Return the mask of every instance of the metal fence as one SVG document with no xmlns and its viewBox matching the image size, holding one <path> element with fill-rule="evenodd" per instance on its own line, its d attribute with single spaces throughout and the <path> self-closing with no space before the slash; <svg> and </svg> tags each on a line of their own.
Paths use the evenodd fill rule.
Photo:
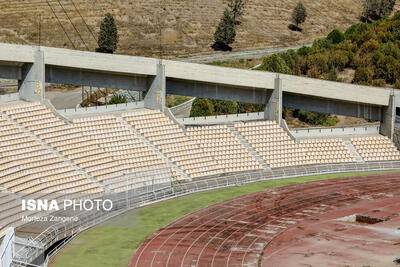
<svg viewBox="0 0 400 267">
<path fill-rule="evenodd" d="M 187 181 L 175 182 L 171 184 L 158 184 L 156 187 L 152 181 L 140 182 L 141 186 L 134 186 L 130 183 L 127 187 L 132 188 L 130 193 L 122 192 L 107 194 L 103 197 L 112 199 L 114 204 L 113 210 L 108 212 L 103 211 L 95 212 L 83 212 L 74 215 L 79 217 L 78 222 L 56 223 L 47 229 L 35 238 L 29 241 L 26 247 L 16 252 L 15 262 L 24 262 L 28 263 L 35 259 L 53 244 L 58 241 L 64 238 L 72 237 L 83 231 L 129 210 L 166 200 L 198 192 L 222 188 L 237 186 L 255 182 L 297 177 L 347 172 L 377 171 L 380 170 L 400 170 L 400 161 L 393 161 L 391 162 L 349 163 L 325 165 L 298 166 L 275 169 L 268 169 L 216 176 L 206 177 L 193 181 Z M 43 259 L 43 266 L 46 266 L 50 257 L 56 253 L 61 247 L 67 243 L 70 239 L 65 241 L 48 253 L 47 257 Z"/>
<path fill-rule="evenodd" d="M 15 235 L 14 228 L 10 227 L 7 231 L 0 246 L 0 267 L 10 267 L 13 261 L 14 256 L 15 252 L 14 243 Z"/>
</svg>

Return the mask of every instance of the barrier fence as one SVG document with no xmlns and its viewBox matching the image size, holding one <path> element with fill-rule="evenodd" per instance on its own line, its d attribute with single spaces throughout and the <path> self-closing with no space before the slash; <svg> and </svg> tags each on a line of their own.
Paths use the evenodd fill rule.
<svg viewBox="0 0 400 267">
<path fill-rule="evenodd" d="M 348 163 L 339 164 L 323 165 L 298 166 L 275 169 L 266 169 L 218 176 L 204 177 L 195 181 L 176 181 L 172 183 L 160 183 L 155 185 L 153 180 L 141 181 L 140 186 L 136 186 L 130 181 L 124 177 L 121 177 L 121 184 L 125 179 L 127 182 L 126 191 L 113 192 L 102 196 L 112 200 L 114 204 L 112 211 L 82 212 L 73 215 L 79 217 L 79 220 L 75 222 L 62 222 L 52 225 L 34 239 L 29 240 L 25 247 L 17 251 L 14 260 L 20 266 L 25 266 L 42 254 L 43 258 L 39 266 L 47 266 L 49 259 L 61 249 L 71 238 L 83 231 L 129 210 L 166 200 L 198 192 L 222 188 L 237 186 L 256 182 L 286 178 L 327 174 L 349 172 L 375 171 L 382 170 L 400 170 L 400 161 L 394 161 L 390 162 Z M 56 247 L 45 256 L 44 251 L 57 241 L 68 238 Z"/>
</svg>

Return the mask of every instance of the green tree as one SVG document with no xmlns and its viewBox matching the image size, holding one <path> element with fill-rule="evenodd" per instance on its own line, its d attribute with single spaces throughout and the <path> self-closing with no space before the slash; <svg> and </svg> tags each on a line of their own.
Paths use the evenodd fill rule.
<svg viewBox="0 0 400 267">
<path fill-rule="evenodd" d="M 289 67 L 286 64 L 285 60 L 278 55 L 276 54 L 266 57 L 260 67 L 260 69 L 267 71 L 287 74 L 291 73 L 291 71 Z"/>
<path fill-rule="evenodd" d="M 190 113 L 190 117 L 208 116 L 212 116 L 214 112 L 214 107 L 212 103 L 209 99 L 200 98 L 196 98 L 193 103 Z"/>
<path fill-rule="evenodd" d="M 235 23 L 235 25 L 240 25 L 241 23 L 239 20 L 242 16 L 244 12 L 245 2 L 245 0 L 229 0 L 228 5 L 228 7 L 232 15 L 232 17 Z"/>
<path fill-rule="evenodd" d="M 327 37 L 327 39 L 331 41 L 333 44 L 337 44 L 342 42 L 344 39 L 344 34 L 340 31 L 336 29 L 335 29 L 329 33 Z"/>
<path fill-rule="evenodd" d="M 356 69 L 355 75 L 353 81 L 353 83 L 362 84 L 370 84 L 372 81 L 374 72 L 369 68 L 364 67 L 360 67 Z"/>
<path fill-rule="evenodd" d="M 394 88 L 399 89 L 400 89 L 400 79 L 397 79 L 394 85 Z"/>
<path fill-rule="evenodd" d="M 260 104 L 256 104 L 248 103 L 239 102 L 238 105 L 238 113 L 244 113 L 259 112 L 263 112 L 264 110 L 264 105 Z"/>
<path fill-rule="evenodd" d="M 363 11 L 361 18 L 362 21 L 370 22 L 372 21 L 381 19 L 382 17 L 390 15 L 392 12 L 395 4 L 395 0 L 365 0 L 364 4 Z"/>
<path fill-rule="evenodd" d="M 238 103 L 233 101 L 215 100 L 211 100 L 212 103 L 214 107 L 213 114 L 211 115 L 221 115 L 234 114 L 238 113 Z"/>
<path fill-rule="evenodd" d="M 339 51 L 334 51 L 332 52 L 328 62 L 329 67 L 335 69 L 340 70 L 338 71 L 343 71 L 344 69 L 347 65 L 349 61 L 349 60 L 344 51 L 338 50 Z"/>
<path fill-rule="evenodd" d="M 235 21 L 232 16 L 232 13 L 228 10 L 230 9 L 225 9 L 223 16 L 219 24 L 216 29 L 216 30 L 214 34 L 214 39 L 215 43 L 212 47 L 216 50 L 231 50 L 229 46 L 229 45 L 235 41 L 236 34 L 235 27 Z"/>
<path fill-rule="evenodd" d="M 126 96 L 122 95 L 114 95 L 108 103 L 108 104 L 112 105 L 110 104 L 117 104 L 126 103 L 127 101 L 127 100 Z"/>
<path fill-rule="evenodd" d="M 95 52 L 110 53 L 114 53 L 117 48 L 118 42 L 119 40 L 117 27 L 115 21 L 113 17 L 110 13 L 107 13 L 100 25 L 100 30 L 98 40 L 98 47 Z"/>
<path fill-rule="evenodd" d="M 307 17 L 307 13 L 306 9 L 302 3 L 303 2 L 298 2 L 297 6 L 294 9 L 292 15 L 292 21 L 298 28 L 298 25 L 304 23 Z"/>
</svg>

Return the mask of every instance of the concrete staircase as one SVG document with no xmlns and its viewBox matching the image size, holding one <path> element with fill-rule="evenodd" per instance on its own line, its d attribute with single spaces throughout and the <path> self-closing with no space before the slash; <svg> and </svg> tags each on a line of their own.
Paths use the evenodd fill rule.
<svg viewBox="0 0 400 267">
<path fill-rule="evenodd" d="M 150 141 L 137 130 L 133 127 L 125 120 L 122 117 L 116 116 L 116 119 L 124 125 L 129 129 L 131 133 L 143 141 L 148 146 L 153 150 L 153 152 L 163 159 L 167 164 L 168 167 L 175 170 L 178 173 L 185 179 L 190 179 L 186 173 L 179 167 L 174 163 Z"/>
<path fill-rule="evenodd" d="M 267 164 L 262 158 L 262 157 L 258 155 L 258 154 L 254 149 L 247 141 L 239 132 L 233 125 L 227 125 L 228 129 L 232 132 L 244 147 L 248 150 L 255 160 L 257 160 L 261 166 L 265 169 L 270 169 Z"/>
<path fill-rule="evenodd" d="M 62 154 L 54 148 L 45 142 L 37 136 L 27 129 L 24 126 L 10 118 L 5 112 L 1 112 L 4 117 L 5 118 L 6 118 L 9 123 L 11 123 L 20 129 L 20 130 L 34 139 L 54 154 L 55 154 L 59 157 L 60 157 L 77 171 L 81 174 L 84 175 L 85 178 L 89 180 L 95 184 L 100 188 L 103 190 L 105 189 L 101 183 L 95 178 L 88 173 L 83 169 L 79 167 L 76 163 Z"/>
<path fill-rule="evenodd" d="M 356 160 L 358 162 L 364 162 L 364 161 L 360 155 L 357 150 L 353 145 L 350 140 L 344 140 L 344 144 L 346 145 L 350 152 Z"/>
</svg>

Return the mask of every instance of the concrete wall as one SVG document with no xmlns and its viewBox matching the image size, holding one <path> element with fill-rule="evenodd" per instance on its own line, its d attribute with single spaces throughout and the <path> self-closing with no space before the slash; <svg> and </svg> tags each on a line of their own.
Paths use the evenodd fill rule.
<svg viewBox="0 0 400 267">
<path fill-rule="evenodd" d="M 9 102 L 13 101 L 17 101 L 21 99 L 20 98 L 19 93 L 14 93 L 12 94 L 0 95 L 0 104 Z"/>
<path fill-rule="evenodd" d="M 245 121 L 249 121 L 264 120 L 264 114 L 263 112 L 259 112 L 257 113 L 246 113 L 240 114 L 226 115 L 214 116 L 200 117 L 184 118 L 180 118 L 176 119 L 178 122 L 184 125 L 203 125 L 220 124 L 236 122 Z"/>
<path fill-rule="evenodd" d="M 157 72 L 156 68 L 159 60 L 151 58 L 137 57 L 89 52 L 47 47 L 41 47 L 45 55 L 44 61 L 46 66 L 68 69 L 83 70 L 91 72 L 107 73 L 111 75 L 146 76 L 155 76 Z M 177 81 L 186 82 L 190 85 L 194 83 L 199 84 L 210 84 L 232 89 L 232 95 L 236 94 L 234 90 L 239 89 L 252 91 L 274 89 L 275 74 L 269 72 L 237 69 L 205 65 L 167 60 L 163 60 L 166 70 L 166 78 Z M 354 85 L 288 75 L 281 75 L 283 82 L 283 92 L 302 95 L 309 95 L 327 99 L 383 106 L 388 106 L 391 89 Z M 5 44 L 0 44 L 0 61 L 11 63 L 34 63 L 34 51 L 37 47 Z M 211 92 L 211 97 L 218 95 Z"/>
<path fill-rule="evenodd" d="M 170 108 L 168 109 L 172 112 L 170 113 L 176 114 L 176 113 L 181 111 L 184 110 L 188 109 L 192 107 L 193 103 L 196 98 L 192 98 L 192 99 L 181 104 Z"/>
<path fill-rule="evenodd" d="M 140 102 L 136 102 L 120 104 L 94 107 L 90 107 L 71 109 L 67 109 L 57 110 L 58 113 L 62 116 L 66 117 L 78 115 L 100 114 L 108 112 L 123 111 L 141 108 L 144 108 L 144 102 L 142 101 Z"/>
<path fill-rule="evenodd" d="M 300 129 L 290 129 L 291 133 L 297 138 L 307 138 L 316 137 L 320 138 L 325 137 L 340 136 L 363 135 L 375 135 L 379 134 L 380 128 L 380 124 L 374 124 L 370 125 L 356 126 L 334 127 L 320 127 Z"/>
<path fill-rule="evenodd" d="M 43 101 L 45 94 L 45 72 L 44 55 L 43 51 L 37 50 L 33 50 L 34 58 L 34 63 L 27 63 L 22 66 L 21 71 L 21 78 L 18 82 L 18 89 L 20 94 L 20 98 L 27 101 Z"/>
<path fill-rule="evenodd" d="M 394 94 L 390 96 L 389 106 L 387 107 L 383 107 L 382 110 L 382 117 L 381 132 L 383 135 L 388 136 L 392 141 L 393 139 L 394 132 L 396 117 L 396 97 Z"/>
</svg>

